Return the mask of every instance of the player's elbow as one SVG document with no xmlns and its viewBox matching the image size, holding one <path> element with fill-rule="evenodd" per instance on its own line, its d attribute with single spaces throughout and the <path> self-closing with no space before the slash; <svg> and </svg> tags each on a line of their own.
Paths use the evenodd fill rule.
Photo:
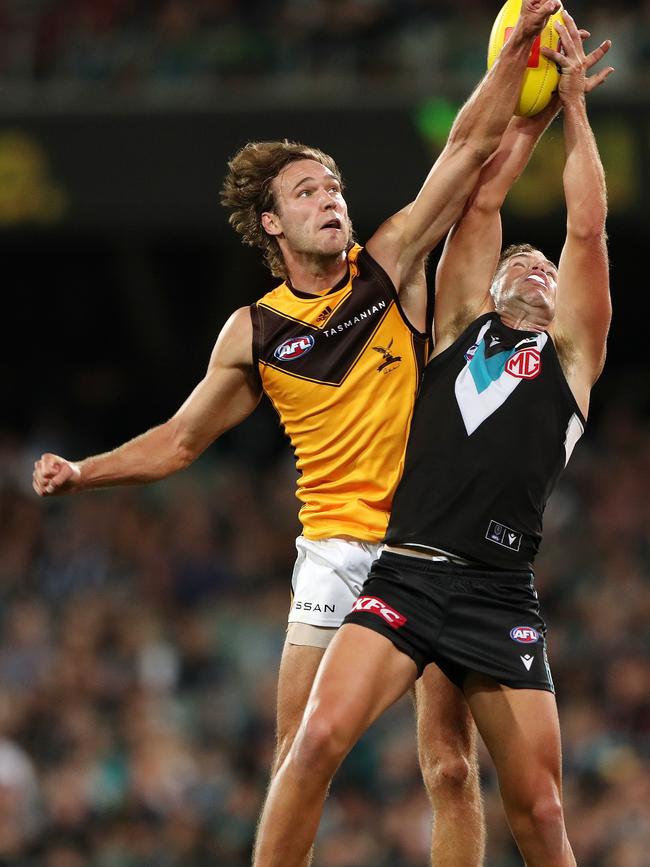
<svg viewBox="0 0 650 867">
<path fill-rule="evenodd" d="M 473 128 L 460 129 L 456 132 L 452 131 L 449 138 L 448 147 L 460 153 L 469 166 L 479 168 L 492 156 L 499 146 L 501 139 L 501 134 L 491 133 L 488 129 Z"/>
<path fill-rule="evenodd" d="M 606 242 L 605 214 L 593 213 L 588 212 L 577 216 L 570 216 L 567 222 L 567 236 L 581 242 L 601 245 Z"/>
<path fill-rule="evenodd" d="M 167 450 L 169 457 L 170 472 L 175 472 L 185 469 L 193 463 L 199 455 L 201 451 L 191 434 L 177 419 L 173 418 L 166 424 L 167 430 L 168 447 Z"/>
<path fill-rule="evenodd" d="M 482 215 L 491 215 L 499 212 L 503 204 L 505 197 L 501 192 L 486 185 L 485 187 L 479 187 L 475 195 L 470 201 L 469 206 L 473 211 Z"/>
</svg>

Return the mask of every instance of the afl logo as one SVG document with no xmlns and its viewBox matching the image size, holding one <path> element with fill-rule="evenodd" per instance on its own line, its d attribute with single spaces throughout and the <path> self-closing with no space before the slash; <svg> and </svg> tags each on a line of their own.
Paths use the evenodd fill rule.
<svg viewBox="0 0 650 867">
<path fill-rule="evenodd" d="M 292 361 L 298 359 L 312 349 L 315 343 L 315 338 L 310 335 L 287 339 L 275 349 L 274 354 L 275 358 L 281 361 Z"/>
<path fill-rule="evenodd" d="M 515 378 L 524 379 L 532 379 L 538 376 L 541 371 L 541 359 L 539 350 L 535 348 L 525 348 L 514 354 L 508 361 L 506 365 L 506 371 Z"/>
<path fill-rule="evenodd" d="M 540 636 L 539 632 L 534 628 L 527 626 L 518 626 L 511 629 L 510 634 L 511 639 L 519 643 L 528 644 L 535 643 L 539 640 Z"/>
</svg>

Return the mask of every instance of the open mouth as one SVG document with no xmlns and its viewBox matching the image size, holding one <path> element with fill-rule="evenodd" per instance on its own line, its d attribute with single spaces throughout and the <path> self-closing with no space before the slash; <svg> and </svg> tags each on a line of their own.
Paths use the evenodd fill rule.
<svg viewBox="0 0 650 867">
<path fill-rule="evenodd" d="M 341 230 L 341 221 L 335 218 L 331 220 L 324 224 L 321 228 L 324 229 L 336 229 Z"/>
<path fill-rule="evenodd" d="M 545 279 L 538 274 L 531 274 L 525 279 L 531 280 L 539 284 L 545 288 L 548 288 L 548 285 Z"/>
</svg>

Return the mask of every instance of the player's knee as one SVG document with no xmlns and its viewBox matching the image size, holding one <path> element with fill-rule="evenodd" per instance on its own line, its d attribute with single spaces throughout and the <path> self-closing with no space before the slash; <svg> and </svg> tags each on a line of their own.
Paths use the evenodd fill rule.
<svg viewBox="0 0 650 867">
<path fill-rule="evenodd" d="M 564 819 L 562 806 L 558 797 L 553 794 L 538 794 L 528 803 L 519 803 L 514 810 L 509 810 L 509 819 L 516 837 L 521 835 L 530 836 L 539 841 L 547 843 L 552 848 L 553 841 L 561 841 L 564 833 Z"/>
<path fill-rule="evenodd" d="M 291 752 L 292 761 L 297 769 L 303 769 L 309 773 L 315 773 L 333 774 L 336 768 L 348 750 L 347 740 L 342 727 L 335 718 L 323 713 L 316 712 L 308 716 L 301 727 L 295 739 Z"/>
<path fill-rule="evenodd" d="M 426 787 L 432 796 L 439 796 L 444 798 L 455 791 L 461 791 L 466 788 L 472 777 L 472 764 L 469 758 L 458 751 L 457 753 L 444 753 L 429 757 L 425 757 L 422 763 L 422 771 Z"/>
<path fill-rule="evenodd" d="M 530 811 L 531 823 L 540 836 L 552 836 L 556 834 L 558 830 L 562 829 L 564 824 L 563 810 L 559 799 L 552 795 L 536 798 Z"/>
</svg>

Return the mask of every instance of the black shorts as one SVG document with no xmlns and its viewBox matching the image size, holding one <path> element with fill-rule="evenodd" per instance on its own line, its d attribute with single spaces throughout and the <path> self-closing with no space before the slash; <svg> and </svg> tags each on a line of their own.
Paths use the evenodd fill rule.
<svg viewBox="0 0 650 867">
<path fill-rule="evenodd" d="M 451 681 L 461 688 L 468 673 L 474 672 L 486 675 L 509 687 L 554 691 L 546 650 L 546 625 L 540 615 L 532 572 L 512 572 L 433 561 L 384 551 L 373 565 L 359 597 L 344 622 L 365 626 L 389 638 L 397 648 L 411 657 L 417 665 L 419 676 L 430 661 L 436 663 Z"/>
</svg>

